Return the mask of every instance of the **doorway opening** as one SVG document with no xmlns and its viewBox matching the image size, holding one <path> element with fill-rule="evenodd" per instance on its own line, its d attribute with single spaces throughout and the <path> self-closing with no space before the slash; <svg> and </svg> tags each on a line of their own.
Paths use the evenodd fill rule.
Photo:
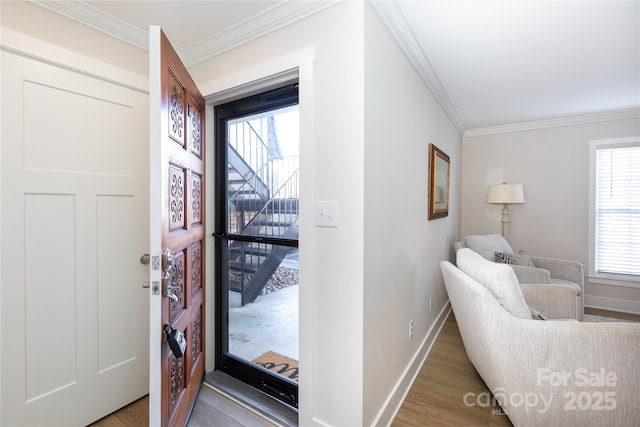
<svg viewBox="0 0 640 427">
<path fill-rule="evenodd" d="M 299 140 L 298 85 L 294 82 L 254 95 L 223 104 L 215 107 L 216 134 L 215 139 L 215 234 L 215 369 L 233 377 L 295 409 L 298 405 L 298 290 Z"/>
</svg>

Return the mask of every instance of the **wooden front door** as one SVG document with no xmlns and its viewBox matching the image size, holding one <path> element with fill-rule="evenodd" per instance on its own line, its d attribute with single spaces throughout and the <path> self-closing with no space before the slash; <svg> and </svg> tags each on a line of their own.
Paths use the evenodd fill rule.
<svg viewBox="0 0 640 427">
<path fill-rule="evenodd" d="M 158 130 L 152 130 L 151 144 L 159 144 L 159 179 L 161 231 L 161 251 L 168 255 L 160 255 L 160 298 L 152 299 L 152 305 L 160 304 L 160 322 L 156 317 L 152 333 L 159 334 L 159 347 L 151 348 L 152 352 L 160 352 L 161 426 L 184 426 L 197 396 L 204 374 L 204 331 L 205 327 L 204 296 L 204 194 L 204 133 L 205 101 L 165 35 L 159 27 L 152 27 L 152 42 L 158 42 L 159 56 L 159 79 L 151 78 L 151 101 L 160 100 Z M 168 344 L 165 331 L 168 327 L 182 332 L 187 346 L 182 357 L 175 357 Z M 150 61 L 150 67 L 158 66 L 157 61 Z M 153 90 L 159 90 L 159 97 L 153 94 Z M 152 174 L 152 194 L 154 190 L 154 179 Z M 152 105 L 151 114 L 157 111 Z M 159 138 L 154 142 L 153 134 Z"/>
</svg>

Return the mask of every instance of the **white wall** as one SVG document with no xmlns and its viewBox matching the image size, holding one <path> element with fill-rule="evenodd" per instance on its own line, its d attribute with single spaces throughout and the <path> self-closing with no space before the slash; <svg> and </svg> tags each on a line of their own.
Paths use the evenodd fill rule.
<svg viewBox="0 0 640 427">
<path fill-rule="evenodd" d="M 490 233 L 500 233 L 500 214 L 501 206 L 485 204 L 487 182 L 498 176 L 510 183 L 520 183 L 524 184 L 525 204 L 511 206 L 510 242 L 515 250 L 524 249 L 530 254 L 575 260 L 588 264 L 589 140 L 635 136 L 640 135 L 640 119 L 627 119 L 596 123 L 566 126 L 464 138 L 463 143 L 464 166 L 462 176 L 462 235 Z M 619 300 L 640 301 L 640 289 L 634 288 L 586 283 L 587 304 L 591 295 Z"/>
<path fill-rule="evenodd" d="M 459 207 L 460 136 L 369 5 L 353 2 L 345 2 L 279 31 L 190 68 L 193 77 L 206 88 L 208 82 L 238 73 L 308 46 L 316 47 L 316 113 L 313 176 L 302 174 L 302 198 L 312 197 L 316 200 L 336 200 L 339 204 L 339 228 L 301 227 L 301 261 L 305 249 L 314 253 L 310 264 L 300 266 L 312 275 L 300 287 L 313 287 L 309 301 L 301 295 L 300 306 L 301 317 L 311 312 L 311 329 L 301 331 L 300 425 L 361 426 L 376 422 L 392 394 L 405 391 L 396 389 L 447 300 L 439 269 L 439 261 L 449 258 L 451 243 L 458 237 Z M 451 211 L 448 218 L 427 221 L 428 168 L 429 146 L 431 141 L 452 157 Z M 415 336 L 410 342 L 407 335 L 409 318 L 415 320 Z M 433 312 L 428 307 L 431 295 L 434 299 Z"/>
<path fill-rule="evenodd" d="M 439 267 L 439 261 L 449 259 L 452 242 L 458 237 L 459 203 L 459 173 L 461 165 L 461 137 L 374 11 L 367 8 L 365 23 L 365 96 L 364 251 L 364 425 L 370 425 L 379 415 L 384 403 L 396 391 L 395 387 L 418 352 L 437 316 L 448 300 Z M 448 217 L 428 221 L 429 146 L 431 142 L 450 156 L 451 162 L 450 212 Z M 411 341 L 408 337 L 409 320 L 415 321 L 415 334 Z M 429 311 L 429 297 L 433 297 L 433 310 Z"/>
<path fill-rule="evenodd" d="M 363 304 L 363 177 L 364 173 L 363 70 L 363 3 L 345 2 L 257 40 L 222 54 L 209 61 L 190 67 L 194 80 L 203 87 L 209 86 L 209 82 L 246 71 L 274 59 L 311 46 L 315 47 L 317 60 L 315 68 L 315 141 L 310 148 L 308 140 L 301 140 L 301 164 L 308 165 L 301 170 L 301 211 L 300 242 L 301 272 L 300 319 L 310 317 L 310 322 L 301 320 L 300 341 L 300 425 L 358 426 L 362 424 Z M 316 228 L 311 220 L 314 200 L 333 200 L 339 203 L 339 228 Z M 304 152 L 313 157 L 310 163 Z"/>
<path fill-rule="evenodd" d="M 95 58 L 142 76 L 148 76 L 148 52 L 132 45 L 43 8 L 30 1 L 0 1 L 0 16 L 3 28 L 11 29 L 31 36 L 57 46 L 61 46 L 85 56 Z"/>
</svg>

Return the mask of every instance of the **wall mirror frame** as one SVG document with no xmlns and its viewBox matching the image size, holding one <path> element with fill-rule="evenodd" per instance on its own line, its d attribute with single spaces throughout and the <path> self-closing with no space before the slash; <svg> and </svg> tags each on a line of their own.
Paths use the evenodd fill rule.
<svg viewBox="0 0 640 427">
<path fill-rule="evenodd" d="M 428 198 L 429 210 L 429 220 L 440 218 L 448 216 L 449 207 L 450 169 L 450 157 L 433 144 L 430 144 L 429 167 L 429 191 Z"/>
</svg>

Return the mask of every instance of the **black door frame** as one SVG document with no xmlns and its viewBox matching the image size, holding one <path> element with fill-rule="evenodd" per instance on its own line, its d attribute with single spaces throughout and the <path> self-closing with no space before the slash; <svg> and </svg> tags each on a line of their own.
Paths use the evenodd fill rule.
<svg viewBox="0 0 640 427">
<path fill-rule="evenodd" d="M 279 109 L 298 104 L 298 85 L 296 80 L 260 93 L 219 105 L 214 107 L 215 123 L 216 127 L 214 148 L 215 154 L 215 193 L 214 197 L 215 215 L 215 248 L 214 252 L 215 260 L 215 369 L 225 373 L 283 402 L 293 408 L 298 409 L 298 384 L 256 365 L 250 364 L 228 353 L 228 288 L 228 242 L 232 240 L 236 241 L 255 242 L 292 247 L 298 247 L 298 239 L 257 237 L 227 233 L 228 194 L 227 121 L 268 111 Z"/>
</svg>

